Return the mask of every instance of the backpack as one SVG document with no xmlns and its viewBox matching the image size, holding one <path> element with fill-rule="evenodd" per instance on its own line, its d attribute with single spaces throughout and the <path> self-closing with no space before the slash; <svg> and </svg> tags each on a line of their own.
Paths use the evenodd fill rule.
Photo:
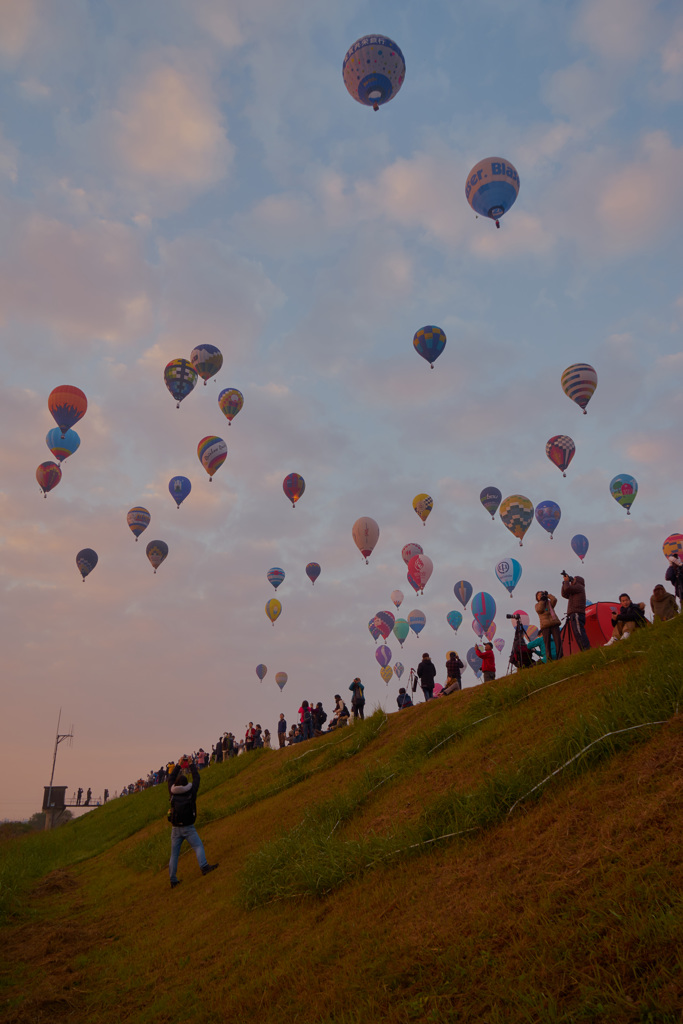
<svg viewBox="0 0 683 1024">
<path fill-rule="evenodd" d="M 173 826 L 189 826 L 194 824 L 197 815 L 196 802 L 193 792 L 189 792 L 180 794 L 175 794 L 171 796 L 171 805 L 168 812 L 167 819 Z"/>
</svg>

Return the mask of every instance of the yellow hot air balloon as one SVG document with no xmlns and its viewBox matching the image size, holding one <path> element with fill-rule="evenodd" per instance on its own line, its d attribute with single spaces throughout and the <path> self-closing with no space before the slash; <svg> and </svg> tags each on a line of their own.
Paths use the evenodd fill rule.
<svg viewBox="0 0 683 1024">
<path fill-rule="evenodd" d="M 392 667 L 387 665 L 380 669 L 380 675 L 387 685 L 391 679 L 393 675 L 393 671 Z"/>
<path fill-rule="evenodd" d="M 266 603 L 265 608 L 266 613 L 272 624 L 274 625 L 275 621 L 280 615 L 282 610 L 282 606 L 279 600 L 272 598 Z"/>
<path fill-rule="evenodd" d="M 422 520 L 424 525 L 433 507 L 433 498 L 424 492 L 415 496 L 413 500 L 413 508 Z"/>
</svg>

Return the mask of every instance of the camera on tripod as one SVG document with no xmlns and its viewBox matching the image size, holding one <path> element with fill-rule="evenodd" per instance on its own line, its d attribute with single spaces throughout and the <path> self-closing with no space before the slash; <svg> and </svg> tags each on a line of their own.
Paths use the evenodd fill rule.
<svg viewBox="0 0 683 1024">
<path fill-rule="evenodd" d="M 506 618 L 509 619 L 520 620 L 520 615 L 515 613 L 511 614 L 506 614 Z"/>
</svg>

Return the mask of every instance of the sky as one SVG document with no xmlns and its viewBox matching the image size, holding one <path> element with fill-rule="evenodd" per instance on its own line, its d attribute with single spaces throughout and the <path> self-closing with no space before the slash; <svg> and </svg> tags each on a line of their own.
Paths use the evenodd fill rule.
<svg viewBox="0 0 683 1024">
<path fill-rule="evenodd" d="M 504 614 L 532 607 L 538 588 L 560 595 L 561 569 L 585 575 L 589 600 L 613 600 L 623 590 L 646 602 L 667 568 L 661 543 L 682 529 L 680 447 L 683 430 L 683 294 L 680 213 L 683 197 L 683 10 L 675 0 L 481 0 L 476 4 L 390 2 L 325 4 L 312 0 L 71 0 L 0 0 L 0 415 L 6 443 L 0 450 L 0 599 L 3 635 L 1 747 L 13 770 L 0 804 L 0 818 L 26 818 L 39 809 L 50 775 L 57 720 L 75 738 L 60 745 L 54 784 L 114 792 L 167 761 L 256 722 L 274 732 L 280 711 L 292 722 L 302 699 L 321 700 L 328 711 L 357 675 L 366 685 L 367 706 L 395 711 L 398 680 L 381 680 L 367 621 L 403 590 L 402 614 L 420 608 L 428 619 L 421 636 L 388 644 L 408 672 L 428 650 L 442 678 L 448 650 L 465 654 L 475 641 L 469 609 L 456 635 L 446 622 L 460 578 L 496 598 L 498 635 L 507 640 L 497 670 L 505 672 L 512 630 Z M 394 38 L 407 60 L 404 86 L 378 113 L 355 102 L 344 87 L 341 62 L 353 41 L 372 32 Z M 49 393 L 61 383 L 80 387 L 89 398 L 78 451 L 63 464 L 62 482 L 43 499 L 34 470 L 48 458 Z M 469 168 L 493 154 L 511 161 L 520 175 L 519 197 L 500 225 L 475 216 L 463 194 Z M 487 486 L 559 504 L 563 514 L 553 539 L 534 522 L 522 545 L 478 501 Z M 177 406 L 164 384 L 163 367 L 205 342 L 225 356 L 221 371 Z M 585 417 L 560 389 L 561 371 L 577 361 L 594 365 L 599 381 Z M 423 595 L 412 593 L 400 550 L 418 541 L 435 566 Z M 433 370 L 413 349 L 413 334 L 428 323 L 444 329 L 448 342 Z M 227 441 L 228 458 L 210 482 L 196 455 L 199 439 L 214 433 Z M 381 537 L 367 565 L 353 543 L 351 526 L 362 515 L 376 519 Z M 565 478 L 545 455 L 545 442 L 556 433 L 573 437 L 577 451 Z M 620 472 L 634 475 L 640 488 L 629 517 L 610 495 L 609 481 Z M 273 625 L 265 615 L 270 567 L 284 568 L 281 616 Z M 512 600 L 494 575 L 495 564 L 513 556 L 524 570 Z M 245 407 L 229 425 L 216 399 L 229 386 L 243 391 Z M 125 517 L 136 504 L 150 509 L 151 524 L 136 544 Z M 281 483 L 291 471 L 303 475 L 307 490 L 293 510 Z M 151 539 L 164 539 L 170 553 L 155 575 L 144 552 Z M 180 473 L 192 481 L 191 495 L 177 510 L 167 483 Z M 100 562 L 83 583 L 74 558 L 85 547 L 96 549 Z M 435 501 L 424 527 L 411 503 L 423 491 Z M 583 566 L 569 545 L 578 532 L 591 542 Z M 303 570 L 311 560 L 323 567 L 314 588 Z M 462 684 L 478 684 L 469 667 Z"/>
</svg>

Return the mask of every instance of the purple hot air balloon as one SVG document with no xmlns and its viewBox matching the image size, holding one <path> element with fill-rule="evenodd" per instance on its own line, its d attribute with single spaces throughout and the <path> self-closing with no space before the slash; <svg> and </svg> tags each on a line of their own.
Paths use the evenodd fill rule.
<svg viewBox="0 0 683 1024">
<path fill-rule="evenodd" d="M 311 562 L 307 564 L 305 571 L 308 577 L 311 581 L 313 586 L 319 576 L 321 572 L 321 568 L 319 564 L 315 562 Z"/>
<path fill-rule="evenodd" d="M 375 656 L 377 661 L 382 668 L 386 667 L 390 663 L 392 655 L 390 648 L 385 645 L 381 645 L 376 649 Z"/>
</svg>

